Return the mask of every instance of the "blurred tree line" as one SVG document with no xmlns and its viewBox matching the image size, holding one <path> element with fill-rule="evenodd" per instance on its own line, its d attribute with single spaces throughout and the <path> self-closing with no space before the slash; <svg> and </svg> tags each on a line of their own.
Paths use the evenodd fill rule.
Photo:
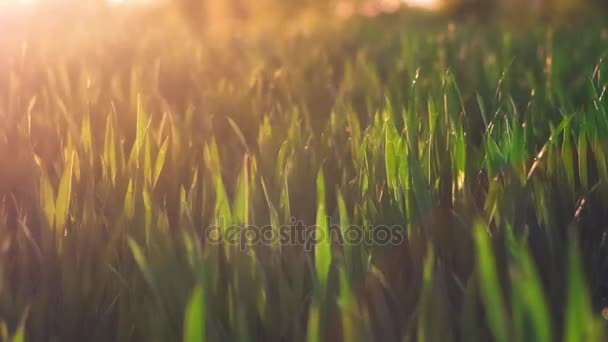
<svg viewBox="0 0 608 342">
<path fill-rule="evenodd" d="M 181 12 L 197 23 L 218 16 L 224 19 L 241 20 L 271 16 L 275 19 L 284 19 L 289 20 L 306 13 L 314 12 L 319 16 L 335 13 L 335 8 L 346 3 L 356 9 L 372 6 L 393 5 L 401 3 L 407 6 L 408 0 L 224 0 L 220 1 L 210 0 L 174 0 Z M 522 17 L 536 17 L 548 19 L 565 18 L 584 15 L 591 13 L 608 13 L 608 0 L 437 0 L 442 13 L 459 17 L 477 17 L 497 16 L 521 18 Z"/>
</svg>

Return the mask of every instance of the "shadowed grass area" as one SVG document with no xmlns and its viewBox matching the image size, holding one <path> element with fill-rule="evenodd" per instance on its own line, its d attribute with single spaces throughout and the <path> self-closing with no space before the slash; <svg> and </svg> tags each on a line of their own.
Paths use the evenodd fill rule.
<svg viewBox="0 0 608 342">
<path fill-rule="evenodd" d="M 395 18 L 349 20 L 336 28 L 307 35 L 281 35 L 214 42 L 165 24 L 142 30 L 137 20 L 119 20 L 102 30 L 30 33 L 6 38 L 0 54 L 0 317 L 7 323 L 0 328 L 3 339 L 75 341 L 141 340 L 153 341 L 250 340 L 507 341 L 602 340 L 604 329 L 600 314 L 607 292 L 608 124 L 606 90 L 608 31 L 603 27 L 510 30 L 450 24 L 407 25 Z M 323 239 L 306 236 L 294 243 L 297 232 L 316 231 Z M 262 231 L 283 237 L 260 242 Z"/>
</svg>

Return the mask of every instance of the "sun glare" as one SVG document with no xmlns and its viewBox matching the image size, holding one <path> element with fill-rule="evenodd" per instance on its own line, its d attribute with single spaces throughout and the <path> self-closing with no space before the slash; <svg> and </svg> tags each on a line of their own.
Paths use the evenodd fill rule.
<svg viewBox="0 0 608 342">
<path fill-rule="evenodd" d="M 419 7 L 429 9 L 435 9 L 439 8 L 440 0 L 404 0 L 404 1 L 407 5 L 415 7 Z"/>
<path fill-rule="evenodd" d="M 439 7 L 441 0 L 377 0 L 378 3 L 383 4 L 388 4 L 386 3 L 394 4 L 403 3 L 410 6 L 431 9 L 435 9 Z M 0 0 L 0 6 L 11 6 L 30 5 L 38 3 L 44 0 Z M 137 1 L 121 0 L 105 0 L 112 4 L 119 4 L 129 2 L 142 2 L 141 0 Z"/>
<path fill-rule="evenodd" d="M 38 2 L 38 0 L 0 0 L 0 5 L 4 6 L 11 5 L 27 5 L 34 4 Z"/>
</svg>

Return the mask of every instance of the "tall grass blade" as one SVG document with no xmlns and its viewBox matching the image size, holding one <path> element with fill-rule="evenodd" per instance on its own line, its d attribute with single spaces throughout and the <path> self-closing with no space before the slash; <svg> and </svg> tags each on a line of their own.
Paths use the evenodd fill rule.
<svg viewBox="0 0 608 342">
<path fill-rule="evenodd" d="M 185 312 L 183 333 L 184 335 L 183 342 L 202 342 L 206 340 L 205 337 L 206 323 L 204 294 L 202 286 L 197 286 L 194 290 L 187 305 Z"/>
<path fill-rule="evenodd" d="M 503 292 L 497 275 L 495 258 L 492 249 L 491 241 L 488 234 L 486 227 L 483 223 L 479 222 L 475 224 L 474 237 L 477 255 L 476 259 L 477 263 L 477 267 L 478 279 L 485 310 L 486 310 L 487 320 L 496 341 L 503 342 L 511 341 L 508 332 L 509 323 L 507 319 L 507 312 L 503 297 Z"/>
</svg>

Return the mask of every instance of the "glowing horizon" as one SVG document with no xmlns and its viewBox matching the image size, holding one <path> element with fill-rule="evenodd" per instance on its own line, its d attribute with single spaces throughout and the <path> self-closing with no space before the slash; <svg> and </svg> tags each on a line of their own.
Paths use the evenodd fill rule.
<svg viewBox="0 0 608 342">
<path fill-rule="evenodd" d="M 394 4 L 401 3 L 409 6 L 425 8 L 433 9 L 439 7 L 441 0 L 387 0 L 377 0 L 378 3 L 390 3 Z M 0 5 L 18 5 L 16 6 L 25 5 L 31 5 L 42 2 L 46 2 L 43 0 L 0 0 Z M 115 4 L 119 4 L 133 2 L 143 2 L 140 0 L 105 0 L 109 3 Z M 146 2 L 151 2 L 153 1 L 147 0 Z"/>
</svg>

